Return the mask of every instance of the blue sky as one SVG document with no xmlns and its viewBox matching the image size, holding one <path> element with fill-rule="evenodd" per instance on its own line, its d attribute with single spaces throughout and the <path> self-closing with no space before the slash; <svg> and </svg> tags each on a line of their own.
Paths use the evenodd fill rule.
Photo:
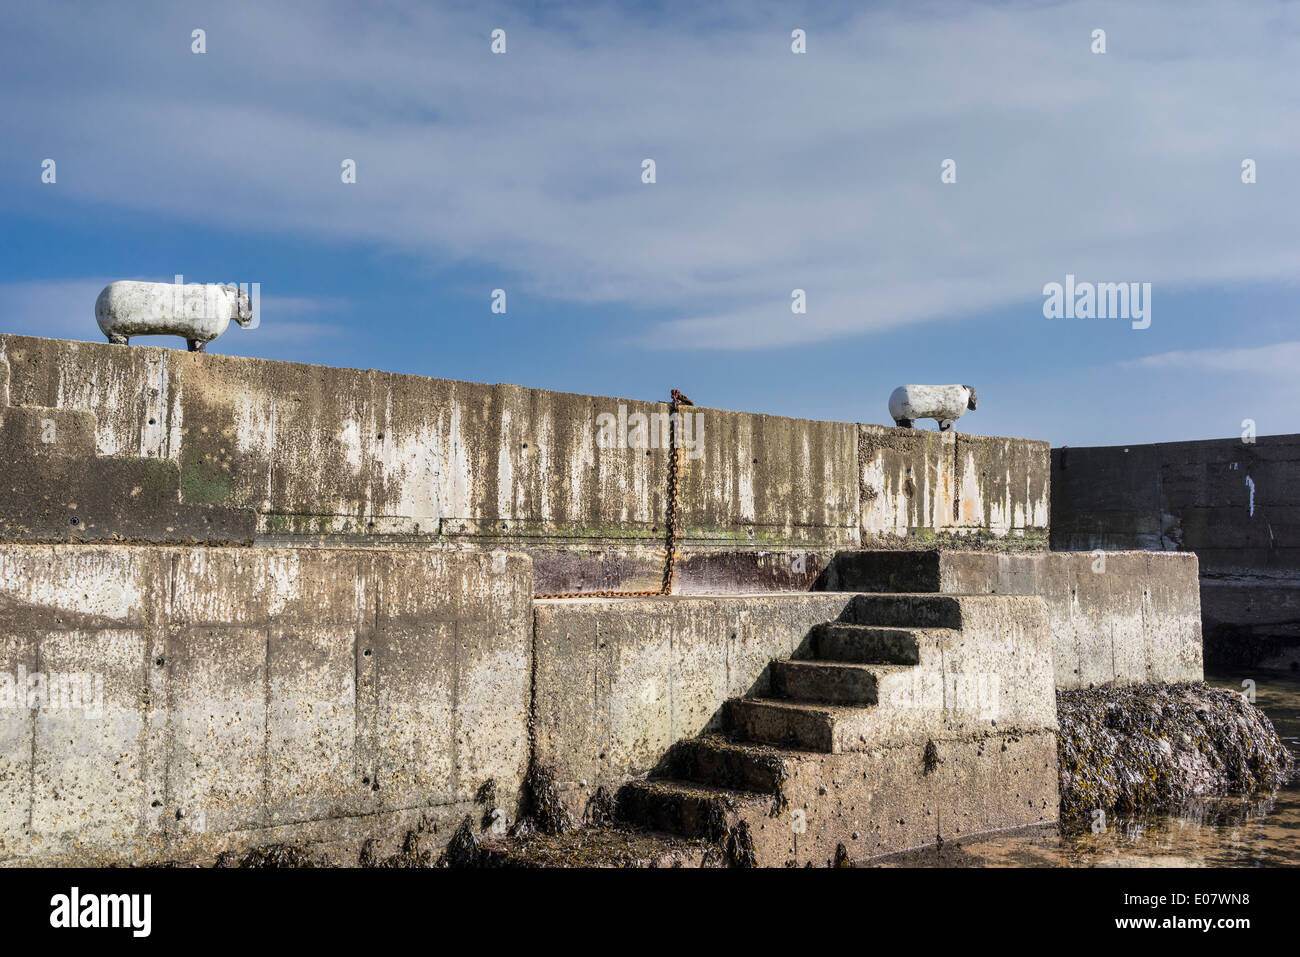
<svg viewBox="0 0 1300 957">
<path fill-rule="evenodd" d="M 1233 436 L 1250 417 L 1262 435 L 1300 431 L 1300 9 L 1289 3 L 514 4 L 33 4 L 7 9 L 0 37 L 0 296 L 0 331 L 95 340 L 94 297 L 112 279 L 260 282 L 261 327 L 229 330 L 210 350 L 652 400 L 677 387 L 703 405 L 827 419 L 887 422 L 887 395 L 900 382 L 970 382 L 982 401 L 960 424 L 972 433 L 1032 436 L 1071 446 Z M 1093 282 L 1151 282 L 1152 326 L 1134 331 L 1125 320 L 1044 319 L 1042 287 L 1070 273 Z M 792 29 L 807 30 L 807 54 L 790 52 Z M 507 290 L 507 314 L 490 312 L 492 289 Z M 793 289 L 806 290 L 808 313 L 790 313 Z M 342 160 L 357 161 L 357 183 L 340 182 Z M 957 183 L 940 183 L 941 162 L 956 160 Z M 489 51 L 494 28 L 506 30 L 506 54 Z M 1258 182 L 1240 182 L 1244 158 L 1256 160 Z M 206 54 L 191 53 L 193 29 L 206 30 Z M 56 160 L 57 182 L 41 183 L 43 159 Z M 641 182 L 642 159 L 655 159 L 657 182 Z M 1090 52 L 1097 28 L 1106 30 L 1107 53 Z"/>
</svg>

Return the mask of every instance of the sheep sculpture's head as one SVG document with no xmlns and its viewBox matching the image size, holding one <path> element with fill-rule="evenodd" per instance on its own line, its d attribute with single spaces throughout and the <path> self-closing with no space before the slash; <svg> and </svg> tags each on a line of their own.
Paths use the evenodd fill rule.
<svg viewBox="0 0 1300 957">
<path fill-rule="evenodd" d="M 245 290 L 229 286 L 225 288 L 230 289 L 236 293 L 236 305 L 232 318 L 243 328 L 248 328 L 254 319 L 251 299 L 249 293 Z"/>
<path fill-rule="evenodd" d="M 977 400 L 976 391 L 972 386 L 964 385 L 963 387 L 969 391 L 969 397 L 967 407 L 970 410 L 976 410 L 977 406 Z"/>
</svg>

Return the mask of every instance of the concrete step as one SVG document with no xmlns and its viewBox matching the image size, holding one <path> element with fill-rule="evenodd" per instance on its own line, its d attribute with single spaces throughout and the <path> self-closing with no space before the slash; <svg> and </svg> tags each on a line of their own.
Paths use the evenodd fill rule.
<svg viewBox="0 0 1300 957">
<path fill-rule="evenodd" d="M 116 540 L 140 542 L 221 545 L 252 545 L 256 534 L 256 514 L 253 510 L 176 502 L 155 513 L 128 515 L 102 526 L 90 525 L 78 539 L 84 541 L 103 540 L 105 531 Z"/>
<path fill-rule="evenodd" d="M 898 715 L 879 707 L 851 706 L 772 698 L 743 698 L 730 701 L 729 712 L 732 733 L 737 740 L 789 749 L 822 753 L 843 753 L 859 751 L 878 744 L 897 722 Z M 899 668 L 888 677 L 890 681 L 912 682 L 915 669 Z M 882 699 L 893 694 L 886 686 L 880 692 Z"/>
<path fill-rule="evenodd" d="M 891 627 L 961 628 L 961 604 L 952 596 L 924 594 L 869 594 L 855 596 L 847 612 L 846 621 L 858 624 Z"/>
<path fill-rule="evenodd" d="M 36 407 L 0 406 L 0 461 L 19 462 L 26 458 L 70 457 L 93 458 L 97 453 L 96 432 L 97 420 L 93 413 L 83 410 Z"/>
<path fill-rule="evenodd" d="M 81 509 L 105 512 L 110 505 L 149 509 L 179 502 L 179 469 L 173 461 L 162 459 L 103 457 L 55 457 L 35 464 L 25 457 L 14 460 L 12 466 L 0 473 L 0 510 L 13 511 L 6 502 L 19 500 L 57 504 L 71 511 Z"/>
<path fill-rule="evenodd" d="M 772 667 L 772 697 L 808 703 L 871 707 L 879 701 L 880 685 L 896 675 L 904 675 L 910 681 L 913 665 L 848 664 L 843 662 L 804 659 L 774 661 Z"/>
<path fill-rule="evenodd" d="M 621 820 L 647 829 L 718 842 L 725 838 L 727 831 L 746 815 L 762 815 L 768 813 L 773 801 L 772 796 L 718 788 L 689 782 L 656 779 L 629 783 L 619 790 L 618 813 Z"/>
<path fill-rule="evenodd" d="M 824 590 L 862 592 L 940 592 L 941 564 L 939 551 L 896 551 L 865 550 L 837 552 L 824 573 Z"/>
<path fill-rule="evenodd" d="M 915 665 L 919 663 L 919 638 L 932 630 L 889 628 L 833 622 L 827 622 L 814 627 L 810 634 L 813 657 L 819 660 L 877 664 Z"/>
<path fill-rule="evenodd" d="M 729 710 L 732 732 L 742 740 L 782 747 L 790 747 L 825 753 L 834 753 L 837 749 L 837 721 L 842 721 L 844 712 L 865 710 L 774 699 L 741 698 L 732 700 Z"/>
<path fill-rule="evenodd" d="M 777 794 L 786 773 L 783 753 L 779 748 L 736 742 L 714 734 L 677 742 L 668 755 L 669 774 L 672 778 L 722 789 L 769 794 Z"/>
<path fill-rule="evenodd" d="M 147 515 L 134 515 L 118 509 L 106 514 L 99 512 L 70 512 L 57 503 L 22 509 L 0 508 L 0 542 L 66 543 L 81 542 L 228 545 L 253 545 L 257 517 L 251 510 L 229 509 L 216 506 L 172 503 Z"/>
<path fill-rule="evenodd" d="M 718 846 L 702 840 L 620 826 L 586 827 L 562 835 L 534 834 L 485 841 L 477 860 L 467 864 L 451 865 L 490 868 L 556 868 L 560 867 L 633 868 L 721 867 L 728 862 Z"/>
</svg>

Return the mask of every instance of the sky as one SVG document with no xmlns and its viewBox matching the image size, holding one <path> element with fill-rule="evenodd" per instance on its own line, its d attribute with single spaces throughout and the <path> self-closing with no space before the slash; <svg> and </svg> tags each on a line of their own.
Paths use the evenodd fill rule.
<svg viewBox="0 0 1300 957">
<path fill-rule="evenodd" d="M 1239 436 L 1247 418 L 1261 435 L 1300 432 L 1300 3 L 1052 3 L 430 3 L 223 3 L 8 4 L 0 47 L 0 332 L 101 340 L 92 312 L 98 291 L 115 279 L 260 283 L 259 327 L 229 329 L 209 351 L 651 400 L 678 388 L 702 406 L 887 425 L 887 396 L 901 383 L 973 384 L 980 404 L 957 428 L 1079 446 Z M 1138 330 L 1127 318 L 1047 318 L 1044 288 L 1070 275 L 1080 282 L 1150 283 L 1150 326 Z M 496 289 L 505 290 L 505 314 L 491 310 Z M 505 53 L 493 53 L 493 30 L 504 30 Z"/>
</svg>

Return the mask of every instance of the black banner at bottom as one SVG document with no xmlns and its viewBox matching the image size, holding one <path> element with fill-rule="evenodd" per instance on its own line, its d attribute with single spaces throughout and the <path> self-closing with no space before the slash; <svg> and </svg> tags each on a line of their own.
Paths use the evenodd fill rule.
<svg viewBox="0 0 1300 957">
<path fill-rule="evenodd" d="M 94 938 L 119 944 L 244 939 L 259 946 L 271 943 L 381 944 L 387 939 L 460 929 L 499 946 L 512 940 L 583 946 L 644 940 L 734 943 L 753 934 L 762 940 L 783 920 L 811 935 L 824 920 L 827 933 L 841 935 L 847 923 L 891 924 L 923 935 L 927 943 L 986 934 L 1050 931 L 1073 940 L 1136 938 L 1181 941 L 1194 934 L 1229 947 L 1259 932 L 1283 933 L 1295 926 L 1296 872 L 1283 869 L 1041 869 L 641 870 L 380 870 L 0 869 L 0 909 L 10 946 L 32 938 L 75 938 L 82 946 Z"/>
</svg>

